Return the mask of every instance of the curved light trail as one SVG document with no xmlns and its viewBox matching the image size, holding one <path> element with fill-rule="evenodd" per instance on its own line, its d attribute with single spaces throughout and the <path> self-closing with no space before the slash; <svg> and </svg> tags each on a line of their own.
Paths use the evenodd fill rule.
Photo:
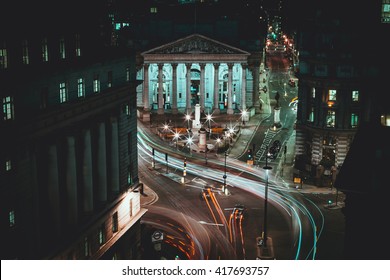
<svg viewBox="0 0 390 280">
<path fill-rule="evenodd" d="M 316 253 L 317 242 L 324 226 L 324 218 L 320 209 L 316 207 L 322 220 L 319 226 L 316 225 L 314 217 L 308 208 L 299 200 L 295 196 L 298 192 L 285 186 L 285 182 L 270 174 L 268 181 L 268 201 L 287 215 L 292 220 L 294 242 L 295 246 L 295 259 L 315 259 Z M 216 182 L 223 183 L 223 172 L 224 162 L 222 158 L 208 159 L 208 162 L 220 167 L 220 169 L 207 167 L 203 164 L 195 163 L 201 159 L 179 151 L 167 148 L 165 144 L 160 146 L 161 140 L 157 136 L 155 142 L 153 139 L 154 134 L 150 136 L 144 133 L 139 125 L 138 134 L 138 149 L 148 156 L 140 156 L 141 159 L 151 164 L 152 158 L 152 150 L 151 146 L 155 147 L 154 160 L 166 166 L 165 153 L 170 153 L 168 164 L 171 170 L 179 171 L 183 171 L 183 158 L 186 157 L 187 161 L 187 166 L 186 170 L 187 174 L 192 174 L 199 177 L 207 178 Z M 241 176 L 228 173 L 226 186 L 243 189 L 259 197 L 264 198 L 265 194 L 265 183 Z M 248 166 L 247 164 L 235 159 L 229 158 L 226 163 L 227 171 L 240 171 L 258 178 L 265 178 L 265 173 L 263 169 Z M 309 250 L 302 251 L 303 235 L 303 221 L 310 225 L 312 238 Z M 306 199 L 310 203 L 314 205 L 310 200 Z M 226 220 L 222 223 L 226 224 Z M 309 241 L 305 240 L 306 244 Z"/>
</svg>

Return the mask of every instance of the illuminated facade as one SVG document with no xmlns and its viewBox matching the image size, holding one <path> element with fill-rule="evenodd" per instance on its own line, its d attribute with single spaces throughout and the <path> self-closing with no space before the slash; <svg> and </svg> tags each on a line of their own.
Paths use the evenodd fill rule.
<svg viewBox="0 0 390 280">
<path fill-rule="evenodd" d="M 139 79 L 143 79 L 143 84 L 137 88 L 137 106 L 143 108 L 145 112 L 155 109 L 159 115 L 167 111 L 175 114 L 179 112 L 192 112 L 196 104 L 200 105 L 201 111 L 219 113 L 223 111 L 228 114 L 233 114 L 235 110 L 243 110 L 249 107 L 255 107 L 259 110 L 258 82 L 260 61 L 252 58 L 250 53 L 197 34 L 189 36 L 142 53 L 143 59 L 143 67 L 138 73 Z M 148 113 L 143 115 L 147 117 Z"/>
</svg>

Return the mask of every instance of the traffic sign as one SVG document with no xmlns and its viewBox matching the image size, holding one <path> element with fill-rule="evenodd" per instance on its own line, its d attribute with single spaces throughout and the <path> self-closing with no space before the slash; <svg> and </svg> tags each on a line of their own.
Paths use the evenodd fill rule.
<svg viewBox="0 0 390 280">
<path fill-rule="evenodd" d="M 152 242 L 157 242 L 162 241 L 164 237 L 163 232 L 159 231 L 155 231 L 152 235 Z"/>
</svg>

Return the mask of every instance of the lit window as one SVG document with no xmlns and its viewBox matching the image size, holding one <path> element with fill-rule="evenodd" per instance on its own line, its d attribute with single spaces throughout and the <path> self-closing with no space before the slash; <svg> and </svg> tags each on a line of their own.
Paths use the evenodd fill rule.
<svg viewBox="0 0 390 280">
<path fill-rule="evenodd" d="M 314 122 L 314 107 L 312 107 L 310 113 L 309 114 L 308 121 L 310 122 Z"/>
<path fill-rule="evenodd" d="M 326 122 L 326 127 L 335 127 L 335 111 L 331 110 L 330 109 L 327 113 Z"/>
<path fill-rule="evenodd" d="M 126 67 L 126 81 L 130 81 L 130 67 Z"/>
<path fill-rule="evenodd" d="M 11 160 L 6 160 L 5 165 L 5 169 L 6 171 L 10 171 L 12 169 Z"/>
<path fill-rule="evenodd" d="M 157 7 L 151 7 L 150 10 L 151 13 L 157 13 Z"/>
<path fill-rule="evenodd" d="M 107 87 L 110 88 L 112 87 L 113 75 L 111 70 L 110 72 L 109 70 L 108 75 Z"/>
<path fill-rule="evenodd" d="M 42 60 L 43 62 L 47 62 L 49 58 L 48 57 L 48 47 L 47 38 L 44 38 L 42 41 Z"/>
<path fill-rule="evenodd" d="M 28 65 L 29 63 L 28 45 L 28 41 L 27 40 L 23 40 L 22 45 L 22 56 L 23 64 L 24 64 Z"/>
<path fill-rule="evenodd" d="M 61 82 L 60 85 L 60 103 L 63 103 L 67 101 L 66 83 L 65 82 Z"/>
<path fill-rule="evenodd" d="M 329 90 L 328 99 L 330 101 L 336 101 L 336 95 L 337 91 L 335 90 Z"/>
<path fill-rule="evenodd" d="M 10 228 L 15 226 L 15 212 L 16 211 L 12 210 L 10 211 L 9 212 L 9 226 Z"/>
<path fill-rule="evenodd" d="M 93 92 L 96 93 L 100 92 L 100 84 L 99 75 L 97 74 L 95 74 L 93 80 Z"/>
<path fill-rule="evenodd" d="M 105 227 L 104 223 L 103 223 L 100 228 L 99 231 L 99 244 L 102 245 L 105 243 Z"/>
<path fill-rule="evenodd" d="M 352 128 L 356 128 L 358 125 L 358 115 L 354 113 L 352 113 L 351 116 L 351 126 Z"/>
<path fill-rule="evenodd" d="M 82 56 L 81 55 L 81 50 L 80 39 L 80 35 L 78 34 L 76 34 L 75 42 L 76 46 L 75 50 L 77 58 L 78 57 Z"/>
<path fill-rule="evenodd" d="M 112 217 L 112 232 L 117 232 L 118 230 L 118 212 L 115 212 Z"/>
<path fill-rule="evenodd" d="M 352 93 L 352 101 L 356 102 L 359 101 L 359 91 L 355 90 L 353 90 Z"/>
<path fill-rule="evenodd" d="M 78 97 L 83 97 L 85 96 L 85 92 L 84 87 L 85 89 L 84 80 L 83 78 L 78 78 L 77 83 L 78 93 Z"/>
<path fill-rule="evenodd" d="M 3 97 L 3 117 L 4 115 L 3 119 L 6 120 L 10 120 L 14 119 L 14 110 L 13 97 L 9 96 L 5 96 L 7 97 Z"/>
<path fill-rule="evenodd" d="M 313 86 L 312 91 L 312 98 L 315 99 L 316 91 L 316 90 Z"/>
<path fill-rule="evenodd" d="M 60 57 L 61 59 L 65 59 L 66 58 L 65 47 L 65 42 L 64 38 L 61 38 L 60 41 Z"/>
<path fill-rule="evenodd" d="M 5 47 L 5 46 L 1 47 L 0 48 L 0 69 L 6 69 L 8 67 L 7 50 Z"/>
<path fill-rule="evenodd" d="M 125 116 L 130 116 L 130 108 L 128 104 L 125 104 L 123 107 L 123 112 L 127 115 Z"/>
</svg>

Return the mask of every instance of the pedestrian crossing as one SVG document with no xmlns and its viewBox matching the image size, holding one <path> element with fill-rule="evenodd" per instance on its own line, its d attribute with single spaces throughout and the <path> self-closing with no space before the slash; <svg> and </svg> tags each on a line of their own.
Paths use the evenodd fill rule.
<svg viewBox="0 0 390 280">
<path fill-rule="evenodd" d="M 265 136 L 263 142 L 260 147 L 256 152 L 255 157 L 255 161 L 257 164 L 261 162 L 265 162 L 267 153 L 268 152 L 267 147 L 269 148 L 272 144 L 274 137 L 281 131 L 279 130 L 274 131 L 276 130 L 267 129 L 266 133 L 265 131 Z M 268 161 L 273 161 L 270 159 L 268 159 Z"/>
</svg>

